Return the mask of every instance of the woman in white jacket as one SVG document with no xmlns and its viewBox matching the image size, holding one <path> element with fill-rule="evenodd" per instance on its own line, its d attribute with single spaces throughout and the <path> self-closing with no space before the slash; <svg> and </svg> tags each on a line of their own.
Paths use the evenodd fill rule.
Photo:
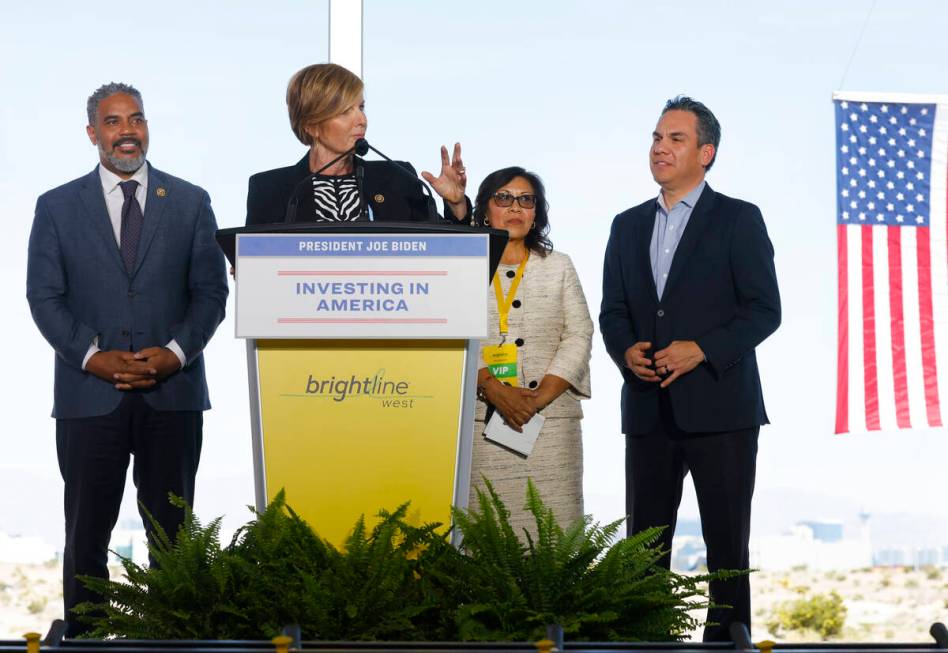
<svg viewBox="0 0 948 653">
<path fill-rule="evenodd" d="M 579 280 L 569 256 L 554 251 L 548 237 L 549 225 L 544 187 L 538 176 L 517 166 L 492 172 L 480 185 L 474 208 L 474 223 L 508 231 L 509 238 L 493 281 L 488 306 L 488 338 L 482 341 L 474 440 L 470 505 L 476 507 L 474 488 L 482 484 L 482 476 L 490 480 L 510 510 L 511 521 L 518 533 L 524 528 L 534 533 L 533 518 L 524 508 L 527 479 L 531 477 L 543 499 L 563 525 L 583 517 L 583 472 L 580 400 L 590 397 L 589 365 L 593 327 Z M 525 455 L 484 437 L 485 424 L 495 410 L 512 429 L 519 430 L 539 412 L 545 420 L 531 451 Z"/>
</svg>

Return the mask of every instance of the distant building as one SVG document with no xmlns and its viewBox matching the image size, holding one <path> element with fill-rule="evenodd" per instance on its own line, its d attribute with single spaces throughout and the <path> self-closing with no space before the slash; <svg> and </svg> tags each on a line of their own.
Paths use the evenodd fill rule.
<svg viewBox="0 0 948 653">
<path fill-rule="evenodd" d="M 913 563 L 915 567 L 933 567 L 938 565 L 941 557 L 938 548 L 921 548 L 915 550 L 913 556 Z"/>
<path fill-rule="evenodd" d="M 875 551 L 874 558 L 874 564 L 877 566 L 904 566 L 908 563 L 909 557 L 906 550 L 901 548 L 886 548 Z"/>
<path fill-rule="evenodd" d="M 59 557 L 57 549 L 38 536 L 27 536 L 9 535 L 0 531 L 0 562 L 20 564 L 41 564 Z"/>
<path fill-rule="evenodd" d="M 773 536 L 751 537 L 751 566 L 760 569 L 787 569 L 802 567 L 819 570 L 854 569 L 872 566 L 873 559 L 868 527 L 865 521 L 858 538 L 845 540 L 841 523 L 834 521 L 805 521 L 797 524 L 784 534 Z"/>
<path fill-rule="evenodd" d="M 829 543 L 843 541 L 843 526 L 842 522 L 836 521 L 803 521 L 798 524 L 807 527 L 812 531 L 814 540 Z"/>
</svg>

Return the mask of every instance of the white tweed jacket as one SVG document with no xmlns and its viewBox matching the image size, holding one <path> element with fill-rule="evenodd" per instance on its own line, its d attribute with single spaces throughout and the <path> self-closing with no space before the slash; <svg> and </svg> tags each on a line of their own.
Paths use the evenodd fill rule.
<svg viewBox="0 0 948 653">
<path fill-rule="evenodd" d="M 537 387 L 546 373 L 555 375 L 569 382 L 573 387 L 541 411 L 546 418 L 582 417 L 581 399 L 589 398 L 591 393 L 589 367 L 593 326 L 580 282 L 568 255 L 553 251 L 544 258 L 532 251 L 515 297 L 520 303 L 509 312 L 507 342 L 518 344 L 518 374 L 521 387 Z M 481 346 L 499 344 L 501 340 L 499 330 L 499 316 L 492 288 L 488 294 L 488 338 L 481 341 Z M 498 270 L 504 294 L 508 292 L 512 280 L 505 272 L 513 267 L 501 266 Z M 476 411 L 476 419 L 484 422 L 487 405 L 479 400 Z M 485 367 L 482 357 L 478 366 Z"/>
</svg>

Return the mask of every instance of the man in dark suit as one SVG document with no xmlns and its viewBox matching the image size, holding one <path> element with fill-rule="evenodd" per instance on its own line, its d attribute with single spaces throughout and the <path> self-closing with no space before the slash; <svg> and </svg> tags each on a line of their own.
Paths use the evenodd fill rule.
<svg viewBox="0 0 948 653">
<path fill-rule="evenodd" d="M 757 206 L 716 193 L 705 183 L 705 175 L 715 160 L 721 127 L 707 106 L 684 96 L 668 101 L 653 134 L 649 168 L 661 189 L 660 195 L 615 217 L 605 255 L 600 325 L 606 348 L 623 375 L 622 428 L 626 438 L 626 500 L 630 535 L 654 526 L 667 526 L 659 543 L 670 551 L 685 474 L 691 472 L 695 485 L 710 570 L 748 568 L 750 519 L 759 426 L 767 423 L 754 348 L 780 325 L 780 304 L 771 244 Z M 720 606 L 709 610 L 705 641 L 728 640 L 730 623 L 741 622 L 750 627 L 749 579 L 745 577 L 711 583 L 711 600 Z"/>
<path fill-rule="evenodd" d="M 111 83 L 100 88 L 88 99 L 88 136 L 99 152 L 100 163 L 94 171 L 39 197 L 29 243 L 27 295 L 34 320 L 55 351 L 54 408 L 59 466 L 65 483 L 64 603 L 68 637 L 80 634 L 85 628 L 69 611 L 80 602 L 100 599 L 77 582 L 76 575 L 107 577 L 107 547 L 120 507 L 130 455 L 134 454 L 133 475 L 147 531 L 153 530 L 144 510 L 173 538 L 183 518 L 183 511 L 168 504 L 170 492 L 193 504 L 195 477 L 202 443 L 202 412 L 210 407 L 201 352 L 223 318 L 228 291 L 223 257 L 215 241 L 216 223 L 206 191 L 151 167 L 146 161 L 148 129 L 140 93 L 130 85 Z"/>
</svg>

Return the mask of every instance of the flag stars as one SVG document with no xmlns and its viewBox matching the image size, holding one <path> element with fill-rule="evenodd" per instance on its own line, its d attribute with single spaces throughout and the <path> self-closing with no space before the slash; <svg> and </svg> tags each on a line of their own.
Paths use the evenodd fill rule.
<svg viewBox="0 0 948 653">
<path fill-rule="evenodd" d="M 845 110 L 846 108 L 847 110 L 849 105 L 847 101 L 843 101 L 840 103 L 840 107 Z"/>
<path fill-rule="evenodd" d="M 875 167 L 876 163 L 876 161 L 874 158 L 870 158 L 868 161 L 868 165 L 871 167 Z"/>
<path fill-rule="evenodd" d="M 871 115 L 870 118 L 870 122 L 873 123 L 877 123 L 878 121 L 878 119 L 876 115 Z"/>
<path fill-rule="evenodd" d="M 909 213 L 913 213 L 914 211 L 914 205 L 912 204 L 907 204 L 905 208 L 906 212 Z"/>
<path fill-rule="evenodd" d="M 856 143 L 858 139 L 855 134 L 851 134 L 849 138 L 850 142 L 852 143 Z"/>
<path fill-rule="evenodd" d="M 886 206 L 887 211 L 894 211 L 894 204 L 890 203 L 889 202 Z"/>
<path fill-rule="evenodd" d="M 887 133 L 887 128 L 884 126 L 880 126 L 878 130 L 878 133 L 882 135 L 888 134 Z"/>
<path fill-rule="evenodd" d="M 923 128 L 922 128 L 918 130 L 918 134 L 920 137 L 924 137 L 927 135 L 927 131 Z"/>
<path fill-rule="evenodd" d="M 874 145 L 878 142 L 877 141 L 876 137 L 872 136 L 873 137 L 869 137 L 868 141 L 870 145 Z"/>
<path fill-rule="evenodd" d="M 923 150 L 918 150 L 917 153 L 917 157 L 920 158 L 924 158 L 924 154 L 925 154 Z"/>
<path fill-rule="evenodd" d="M 911 191 L 912 190 L 915 188 L 913 183 L 912 182 L 908 182 L 906 185 L 906 189 Z"/>
<path fill-rule="evenodd" d="M 868 105 L 866 103 L 862 103 L 860 106 L 860 110 L 865 113 L 868 109 Z"/>
<path fill-rule="evenodd" d="M 888 106 L 884 104 L 882 106 L 881 104 L 880 111 L 883 113 L 888 113 Z"/>
<path fill-rule="evenodd" d="M 850 181 L 850 185 L 851 187 L 855 187 L 859 184 L 858 183 L 856 179 L 851 179 Z"/>
<path fill-rule="evenodd" d="M 900 148 L 897 152 L 897 156 L 900 158 L 904 158 L 905 154 L 905 151 L 901 149 Z"/>
<path fill-rule="evenodd" d="M 877 199 L 880 200 L 880 201 L 885 199 L 885 195 L 882 191 L 878 191 L 876 195 Z"/>
<path fill-rule="evenodd" d="M 914 169 L 915 167 L 915 162 L 910 160 L 906 162 L 906 167 L 909 169 Z"/>
<path fill-rule="evenodd" d="M 923 107 L 920 112 L 920 114 L 924 116 L 928 114 L 928 109 L 924 107 Z"/>
<path fill-rule="evenodd" d="M 900 112 L 903 116 L 904 115 L 908 113 L 908 111 L 907 107 L 903 106 L 900 108 Z"/>
<path fill-rule="evenodd" d="M 858 121 L 859 116 L 855 113 L 851 113 L 849 117 L 850 119 L 850 121 Z"/>
<path fill-rule="evenodd" d="M 922 203 L 924 202 L 924 196 L 921 194 L 916 194 L 916 196 L 915 197 L 917 202 L 921 204 Z"/>
<path fill-rule="evenodd" d="M 876 216 L 877 223 L 878 222 L 884 222 L 884 216 L 882 213 L 878 213 Z"/>
<path fill-rule="evenodd" d="M 900 223 L 904 222 L 904 216 L 901 214 L 897 214 L 896 217 L 896 221 Z"/>
<path fill-rule="evenodd" d="M 887 189 L 892 190 L 896 187 L 895 186 L 894 182 L 890 181 L 886 184 Z"/>
<path fill-rule="evenodd" d="M 898 121 L 896 117 L 893 116 L 889 118 L 889 123 L 893 125 L 897 124 L 898 122 Z"/>
<path fill-rule="evenodd" d="M 855 209 L 858 207 L 858 203 L 854 200 L 850 202 L 850 208 Z"/>
<path fill-rule="evenodd" d="M 866 215 L 864 212 L 860 212 L 858 215 L 860 221 L 865 221 L 866 217 Z"/>
<path fill-rule="evenodd" d="M 886 153 L 886 151 L 884 148 L 880 148 L 877 150 L 877 154 L 881 157 L 884 157 Z"/>
<path fill-rule="evenodd" d="M 859 162 L 858 161 L 857 157 L 853 156 L 854 157 L 850 157 L 849 162 L 851 165 L 855 165 Z"/>
<path fill-rule="evenodd" d="M 885 171 L 880 169 L 880 170 L 877 171 L 877 177 L 881 179 L 885 177 Z"/>
<path fill-rule="evenodd" d="M 913 118 L 912 117 L 909 121 L 909 125 L 911 126 L 915 126 L 917 123 L 917 119 Z"/>
<path fill-rule="evenodd" d="M 916 143 L 915 139 L 909 139 L 907 142 L 908 147 L 915 147 Z"/>
<path fill-rule="evenodd" d="M 896 140 L 893 138 L 889 138 L 887 142 L 889 146 L 895 146 L 896 144 Z"/>
<path fill-rule="evenodd" d="M 843 220 L 848 220 L 850 215 L 848 211 L 844 211 L 843 210 L 842 215 Z"/>
<path fill-rule="evenodd" d="M 864 156 L 867 152 L 867 148 L 864 146 L 858 147 L 858 151 L 859 155 Z"/>
<path fill-rule="evenodd" d="M 866 125 L 862 124 L 859 127 L 860 134 L 861 133 L 867 133 L 868 129 Z"/>
<path fill-rule="evenodd" d="M 904 200 L 904 195 L 900 192 L 896 194 L 896 199 L 901 202 L 902 201 Z"/>
<path fill-rule="evenodd" d="M 867 186 L 870 188 L 874 188 L 876 187 L 876 183 L 875 181 L 870 179 L 867 183 Z"/>
<path fill-rule="evenodd" d="M 849 168 L 847 167 L 843 167 L 841 170 L 841 174 L 844 176 L 848 176 L 849 172 Z"/>
<path fill-rule="evenodd" d="M 849 197 L 849 190 L 844 188 L 841 192 L 841 196 L 844 197 Z"/>
<path fill-rule="evenodd" d="M 901 180 L 905 176 L 903 171 L 900 170 L 896 172 L 896 177 Z"/>
<path fill-rule="evenodd" d="M 858 193 L 858 197 L 861 199 L 865 199 L 866 195 L 865 191 L 861 190 Z"/>
<path fill-rule="evenodd" d="M 847 144 L 846 146 L 845 144 L 841 146 L 840 151 L 845 154 L 849 152 L 849 148 Z"/>
<path fill-rule="evenodd" d="M 920 180 L 924 180 L 924 173 L 920 171 L 916 173 L 916 179 Z"/>
<path fill-rule="evenodd" d="M 898 134 L 901 136 L 906 136 L 907 134 L 907 130 L 903 127 L 898 130 Z"/>
<path fill-rule="evenodd" d="M 870 211 L 875 210 L 875 203 L 871 201 L 869 203 L 868 201 L 867 207 Z"/>
<path fill-rule="evenodd" d="M 867 173 L 865 169 L 861 169 L 858 171 L 858 175 L 861 177 L 865 177 Z"/>
<path fill-rule="evenodd" d="M 916 219 L 915 218 L 917 224 L 923 224 L 924 222 L 924 217 L 920 216 L 917 216 Z"/>
</svg>

